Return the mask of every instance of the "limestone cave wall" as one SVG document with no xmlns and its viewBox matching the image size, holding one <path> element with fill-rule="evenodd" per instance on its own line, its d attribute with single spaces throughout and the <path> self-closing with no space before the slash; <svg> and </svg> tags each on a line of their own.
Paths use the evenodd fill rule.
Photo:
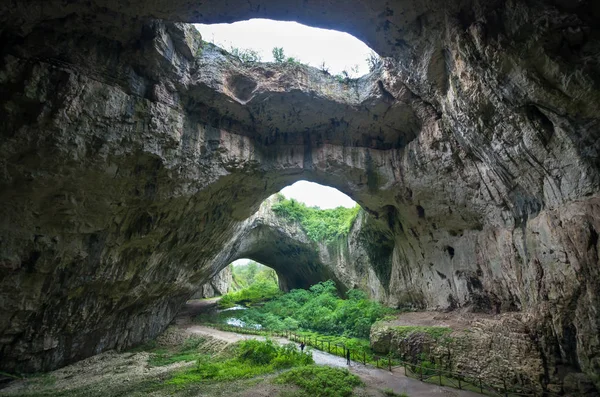
<svg viewBox="0 0 600 397">
<path fill-rule="evenodd" d="M 244 223 L 267 197 L 293 181 L 307 179 L 338 188 L 357 200 L 366 210 L 364 232 L 355 229 L 356 237 L 376 242 L 355 257 L 369 257 L 370 269 L 382 284 L 373 294 L 389 304 L 444 309 L 463 307 L 486 311 L 523 311 L 545 363 L 544 384 L 559 382 L 566 372 L 582 372 L 597 381 L 600 370 L 600 272 L 598 264 L 599 197 L 598 124 L 600 101 L 600 6 L 593 0 L 394 1 L 260 2 L 223 1 L 197 4 L 182 0 L 69 2 L 33 0 L 0 5 L 0 110 L 0 350 L 2 370 L 38 371 L 56 367 L 107 349 L 128 347 L 158 334 L 197 287 L 227 265 L 225 247 L 235 242 Z M 354 82 L 342 83 L 314 68 L 268 64 L 246 65 L 218 49 L 204 44 L 193 28 L 180 22 L 225 22 L 252 17 L 291 19 L 313 25 L 345 30 L 361 38 L 385 59 L 375 71 Z"/>
</svg>

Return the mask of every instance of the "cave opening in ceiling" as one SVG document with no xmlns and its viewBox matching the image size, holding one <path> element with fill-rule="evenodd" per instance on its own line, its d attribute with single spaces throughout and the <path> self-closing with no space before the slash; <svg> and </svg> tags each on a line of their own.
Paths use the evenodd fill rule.
<svg viewBox="0 0 600 397">
<path fill-rule="evenodd" d="M 195 25 L 202 35 L 204 41 L 212 43 L 229 51 L 244 61 L 253 62 L 301 63 L 318 68 L 330 74 L 347 78 L 355 78 L 365 75 L 374 69 L 379 64 L 379 56 L 363 42 L 351 35 L 343 32 L 312 27 L 289 21 L 279 21 L 264 19 L 251 19 L 228 24 L 199 24 Z"/>
</svg>

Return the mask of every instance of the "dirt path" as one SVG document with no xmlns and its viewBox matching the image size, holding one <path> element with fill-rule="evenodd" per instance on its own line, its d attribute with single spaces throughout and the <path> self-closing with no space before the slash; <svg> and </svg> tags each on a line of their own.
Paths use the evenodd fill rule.
<svg viewBox="0 0 600 397">
<path fill-rule="evenodd" d="M 391 374 L 389 371 L 375 368 L 352 361 L 349 370 L 353 373 L 357 375 L 370 387 L 378 389 L 391 389 L 397 393 L 406 393 L 411 397 L 421 397 L 441 395 L 445 396 L 468 397 L 477 397 L 482 395 L 476 393 L 428 384 L 415 379 L 404 376 L 401 369 L 395 369 Z M 223 331 L 199 325 L 187 324 L 184 327 L 186 331 L 192 334 L 207 335 L 232 343 L 246 339 L 264 339 L 264 337 Z M 336 367 L 347 367 L 345 359 L 328 353 L 313 349 L 312 352 L 315 363 L 322 365 L 326 365 Z M 290 341 L 284 338 L 273 338 L 280 343 L 289 343 Z"/>
</svg>

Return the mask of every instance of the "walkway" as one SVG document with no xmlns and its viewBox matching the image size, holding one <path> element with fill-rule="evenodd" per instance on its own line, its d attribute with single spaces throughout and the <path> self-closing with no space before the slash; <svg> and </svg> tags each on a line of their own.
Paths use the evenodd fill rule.
<svg viewBox="0 0 600 397">
<path fill-rule="evenodd" d="M 404 376 L 402 369 L 398 368 L 391 372 L 352 361 L 349 370 L 353 373 L 357 375 L 370 387 L 378 389 L 391 389 L 397 393 L 405 393 L 411 397 L 443 396 L 454 397 L 481 397 L 481 394 L 421 382 L 415 379 Z M 252 335 L 240 334 L 232 332 L 223 331 L 212 328 L 188 323 L 182 326 L 190 333 L 204 335 L 208 335 L 231 343 L 246 339 L 264 339 L 264 337 Z M 336 367 L 347 367 L 345 359 L 319 350 L 312 349 L 314 363 Z M 284 338 L 272 338 L 280 343 L 289 343 L 290 341 Z"/>
</svg>

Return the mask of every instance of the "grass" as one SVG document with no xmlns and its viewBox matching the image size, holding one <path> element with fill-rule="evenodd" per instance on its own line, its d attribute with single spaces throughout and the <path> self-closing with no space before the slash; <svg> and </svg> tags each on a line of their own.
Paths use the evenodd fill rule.
<svg viewBox="0 0 600 397">
<path fill-rule="evenodd" d="M 235 343 L 235 353 L 233 357 L 226 359 L 222 357 L 204 355 L 198 358 L 196 367 L 183 370 L 174 374 L 165 384 L 181 387 L 194 383 L 211 383 L 251 378 L 260 375 L 271 373 L 277 370 L 314 364 L 311 353 L 303 353 L 298 350 L 295 344 L 280 346 L 268 339 L 264 341 L 250 339 Z"/>
<path fill-rule="evenodd" d="M 201 337 L 191 337 L 186 339 L 180 347 L 176 349 L 170 349 L 163 347 L 158 347 L 155 343 L 147 344 L 136 349 L 138 351 L 147 351 L 151 353 L 147 364 L 152 367 L 169 365 L 178 362 L 183 362 L 196 361 L 202 356 L 201 347 L 208 339 Z"/>
<path fill-rule="evenodd" d="M 321 397 L 347 397 L 351 396 L 355 387 L 363 385 L 363 383 L 357 376 L 352 374 L 346 369 L 315 365 L 309 365 L 303 367 L 295 368 L 280 375 L 276 378 L 275 382 L 285 384 L 293 384 L 299 387 L 312 396 Z"/>
</svg>

